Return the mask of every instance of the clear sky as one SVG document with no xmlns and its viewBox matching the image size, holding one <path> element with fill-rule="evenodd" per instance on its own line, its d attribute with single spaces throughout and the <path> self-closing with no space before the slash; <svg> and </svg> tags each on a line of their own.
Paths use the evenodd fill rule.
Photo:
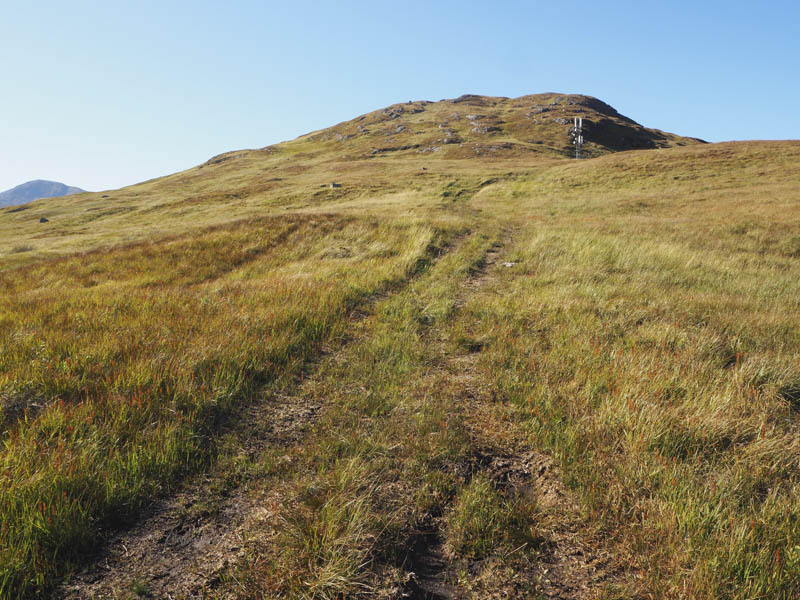
<svg viewBox="0 0 800 600">
<path fill-rule="evenodd" d="M 800 5 L 795 1 L 558 2 L 553 0 L 388 2 L 380 1 L 135 1 L 32 0 L 2 3 L 0 28 L 0 191 L 31 179 L 51 179 L 92 190 L 111 189 L 188 168 L 222 151 L 267 146 L 399 101 L 450 98 L 466 93 L 510 96 L 548 91 L 593 94 L 644 125 L 710 140 L 800 138 Z"/>
</svg>

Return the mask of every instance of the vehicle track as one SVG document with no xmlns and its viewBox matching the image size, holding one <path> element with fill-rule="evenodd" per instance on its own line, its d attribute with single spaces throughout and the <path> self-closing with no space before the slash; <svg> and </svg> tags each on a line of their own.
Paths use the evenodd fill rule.
<svg viewBox="0 0 800 600">
<path fill-rule="evenodd" d="M 244 556 L 252 534 L 249 525 L 265 517 L 263 499 L 256 499 L 250 491 L 248 476 L 239 481 L 218 464 L 209 471 L 187 481 L 177 493 L 154 501 L 131 528 L 112 534 L 100 550 L 96 559 L 59 588 L 56 595 L 65 600 L 119 598 L 128 598 L 133 589 L 148 597 L 179 599 L 205 598 L 221 581 L 228 568 Z M 278 460 L 291 461 L 289 448 L 302 442 L 306 433 L 326 410 L 313 390 L 324 372 L 345 355 L 347 347 L 357 342 L 365 330 L 361 326 L 378 300 L 397 293 L 416 279 L 417 273 L 402 282 L 390 285 L 384 292 L 376 294 L 350 311 L 352 336 L 336 351 L 323 348 L 320 356 L 306 367 L 305 373 L 290 390 L 271 394 L 262 400 L 243 410 L 229 432 L 237 449 L 236 458 L 252 462 L 265 452 L 280 454 L 282 449 L 287 450 Z M 458 246 L 465 239 L 463 235 L 431 259 L 435 262 Z M 215 593 L 215 597 L 225 596 L 225 592 Z"/>
<path fill-rule="evenodd" d="M 614 563 L 613 556 L 600 539 L 593 537 L 576 501 L 563 484 L 560 470 L 552 457 L 527 445 L 518 425 L 493 395 L 478 361 L 483 343 L 473 342 L 462 353 L 448 355 L 444 348 L 441 367 L 446 377 L 461 389 L 462 405 L 453 408 L 462 414 L 478 452 L 466 469 L 466 481 L 482 472 L 506 495 L 531 496 L 544 516 L 537 528 L 539 536 L 536 559 L 524 576 L 541 597 L 554 600 L 588 600 L 600 597 L 604 589 L 619 578 L 621 571 Z M 466 597 L 477 597 L 447 583 L 456 579 L 458 570 L 477 574 L 483 565 L 448 559 L 442 543 L 443 533 L 433 526 L 421 530 L 408 558 L 408 568 L 412 573 L 405 591 L 408 597 L 417 600 L 443 600 Z M 473 295 L 492 292 L 490 288 L 498 282 L 497 269 L 513 268 L 515 264 L 501 261 L 504 252 L 511 244 L 513 232 L 505 230 L 503 241 L 489 249 L 480 265 L 465 283 L 455 305 L 461 311 Z M 529 597 L 530 587 L 510 582 L 504 589 L 494 590 L 497 598 Z M 494 439 L 487 439 L 487 432 L 496 432 Z M 435 518 L 433 522 L 441 526 L 441 519 Z"/>
<path fill-rule="evenodd" d="M 479 581 L 486 566 L 482 561 L 465 561 L 448 555 L 444 544 L 443 511 L 429 515 L 409 538 L 402 567 L 406 581 L 395 597 L 417 600 L 445 600 L 473 597 L 529 598 L 532 590 L 543 598 L 587 600 L 599 597 L 606 585 L 619 577 L 620 571 L 601 541 L 592 536 L 576 502 L 562 483 L 557 463 L 545 453 L 529 447 L 511 413 L 493 395 L 479 361 L 483 346 L 479 341 L 455 353 L 447 343 L 447 332 L 434 325 L 425 334 L 441 341 L 431 359 L 437 376 L 444 377 L 459 390 L 460 403 L 452 407 L 469 431 L 475 453 L 459 469 L 465 482 L 482 472 L 506 495 L 530 495 L 541 511 L 535 560 L 528 562 L 517 580 L 499 584 L 489 597 L 486 589 L 468 591 L 458 584 L 459 573 L 469 572 Z M 223 579 L 233 571 L 229 567 L 245 559 L 259 528 L 253 525 L 271 518 L 269 499 L 252 493 L 249 478 L 234 482 L 224 468 L 216 468 L 186 484 L 179 493 L 156 501 L 133 528 L 113 535 L 101 551 L 97 561 L 61 588 L 61 597 L 68 600 L 83 598 L 129 598 L 133 589 L 148 597 L 179 599 L 235 597 L 235 586 L 224 585 Z M 232 433 L 240 457 L 254 461 L 268 451 L 279 461 L 291 462 L 292 447 L 303 442 L 307 432 L 327 409 L 314 390 L 335 361 L 344 360 L 346 349 L 368 333 L 361 325 L 370 316 L 370 304 L 357 308 L 351 316 L 356 334 L 341 348 L 326 355 L 308 369 L 308 376 L 291 392 L 277 393 L 250 407 Z M 500 281 L 496 271 L 501 268 L 501 259 L 513 235 L 507 230 L 502 243 L 489 248 L 478 268 L 469 275 L 454 303 L 457 312 L 464 310 L 471 297 L 488 292 Z M 405 286 L 391 289 L 393 295 Z"/>
</svg>

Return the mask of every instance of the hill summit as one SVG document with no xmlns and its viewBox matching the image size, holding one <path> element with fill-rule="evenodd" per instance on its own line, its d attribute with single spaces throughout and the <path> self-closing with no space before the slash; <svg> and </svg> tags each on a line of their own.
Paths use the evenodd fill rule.
<svg viewBox="0 0 800 600">
<path fill-rule="evenodd" d="M 80 193 L 86 191 L 77 187 L 69 186 L 59 182 L 44 180 L 32 180 L 0 193 L 0 206 L 9 206 L 23 204 L 42 198 L 58 197 Z"/>
<path fill-rule="evenodd" d="M 575 117 L 582 117 L 585 137 L 584 156 L 590 158 L 617 151 L 652 149 L 706 143 L 698 138 L 685 137 L 642 126 L 599 99 L 585 95 L 542 93 L 513 98 L 467 94 L 456 98 L 437 101 L 412 101 L 392 105 L 299 137 L 295 140 L 262 148 L 266 152 L 292 150 L 307 158 L 330 156 L 346 160 L 359 160 L 381 156 L 402 157 L 423 156 L 445 159 L 567 157 L 574 153 L 569 138 L 569 131 Z M 215 156 L 205 164 L 215 164 L 256 151 L 234 151 Z"/>
<path fill-rule="evenodd" d="M 568 133 L 575 117 L 583 117 L 587 156 L 595 156 L 616 151 L 659 148 L 701 143 L 700 139 L 684 137 L 645 127 L 622 115 L 609 105 L 591 96 L 544 93 L 513 98 L 467 95 L 437 102 L 420 101 L 395 104 L 300 138 L 307 143 L 332 142 L 355 152 L 355 156 L 403 152 L 436 154 L 448 158 L 472 158 L 478 156 L 504 156 L 534 153 L 560 155 L 571 155 Z"/>
</svg>

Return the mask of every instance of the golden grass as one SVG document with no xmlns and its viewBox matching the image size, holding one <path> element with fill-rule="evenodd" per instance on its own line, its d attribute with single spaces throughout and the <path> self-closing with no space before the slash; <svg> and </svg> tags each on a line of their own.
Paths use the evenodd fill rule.
<svg viewBox="0 0 800 600">
<path fill-rule="evenodd" d="M 553 454 L 599 538 L 616 556 L 626 594 L 657 598 L 796 598 L 800 577 L 797 412 L 800 401 L 800 166 L 800 142 L 723 144 L 615 154 L 581 162 L 523 155 L 477 161 L 423 157 L 334 159 L 326 149 L 336 141 L 301 139 L 278 148 L 255 151 L 124 190 L 37 203 L 23 211 L 3 213 L 0 222 L 0 394 L 4 448 L 0 452 L 0 589 L 8 596 L 42 590 L 80 563 L 106 527 L 135 516 L 147 499 L 215 461 L 222 420 L 269 390 L 297 386 L 293 378 L 327 345 L 338 345 L 354 331 L 349 312 L 368 298 L 385 293 L 340 361 L 323 361 L 314 393 L 330 407 L 304 443 L 288 450 L 298 468 L 290 469 L 268 453 L 259 468 L 266 496 L 278 498 L 275 510 L 280 526 L 236 572 L 242 594 L 319 598 L 371 593 L 401 581 L 402 554 L 419 524 L 437 514 L 454 558 L 500 557 L 504 574 L 526 572 L 508 557 L 520 533 L 536 526 L 534 513 L 485 478 L 467 479 L 457 469 L 474 458 L 478 443 L 468 430 L 458 387 L 442 373 L 441 352 L 464 353 L 464 340 L 481 340 L 478 370 L 528 446 Z M 498 262 L 479 289 L 466 285 L 503 228 L 513 233 Z M 467 228 L 474 234 L 428 269 L 434 255 Z M 486 431 L 485 438 L 502 439 L 506 431 Z"/>
<path fill-rule="evenodd" d="M 800 332 L 797 325 L 800 262 L 793 246 L 800 224 L 796 143 L 733 145 L 600 158 L 521 180 L 476 197 L 486 208 L 510 211 L 521 226 L 509 259 L 518 262 L 514 270 L 501 274 L 495 290 L 467 306 L 481 336 L 493 340 L 484 356 L 501 395 L 518 407 L 534 444 L 551 448 L 565 467 L 569 481 L 617 545 L 617 553 L 644 576 L 648 593 L 655 597 L 712 598 L 795 597 L 800 573 L 796 554 L 799 470 L 797 415 L 800 384 Z M 685 178 L 690 164 L 695 176 Z"/>
<path fill-rule="evenodd" d="M 220 419 L 270 386 L 285 385 L 322 346 L 345 335 L 348 312 L 367 296 L 409 276 L 425 258 L 436 232 L 424 225 L 316 216 L 252 220 L 194 235 L 51 261 L 2 272 L 0 391 L 4 448 L 0 454 L 2 530 L 0 534 L 0 590 L 22 590 L 48 585 L 53 574 L 91 548 L 101 527 L 132 515 L 144 501 L 185 472 L 201 468 L 214 454 L 214 436 Z"/>
</svg>

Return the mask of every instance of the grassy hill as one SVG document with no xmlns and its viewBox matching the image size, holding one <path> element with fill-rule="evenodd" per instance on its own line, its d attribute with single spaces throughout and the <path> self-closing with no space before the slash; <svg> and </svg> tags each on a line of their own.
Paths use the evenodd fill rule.
<svg viewBox="0 0 800 600">
<path fill-rule="evenodd" d="M 404 206 L 415 201 L 410 196 L 434 197 L 457 176 L 467 176 L 471 185 L 480 185 L 486 178 L 571 155 L 567 133 L 574 116 L 584 116 L 587 134 L 586 155 L 598 156 L 617 150 L 636 148 L 659 148 L 700 143 L 696 140 L 645 128 L 618 114 L 613 108 L 591 97 L 542 94 L 512 99 L 469 96 L 434 103 L 422 102 L 395 105 L 295 140 L 256 150 L 242 150 L 219 155 L 192 169 L 111 192 L 80 194 L 61 199 L 50 199 L 0 212 L 0 260 L 4 265 L 20 264 L 67 252 L 144 239 L 266 213 L 326 210 L 383 210 L 383 206 Z M 51 221 L 40 225 L 40 217 Z M 332 181 L 342 187 L 330 188 Z"/>
<path fill-rule="evenodd" d="M 550 94 L 511 99 L 468 96 L 445 102 L 399 104 L 277 146 L 222 154 L 191 170 L 104 194 L 81 194 L 0 212 L 0 523 L 0 594 L 62 597 L 519 598 L 794 598 L 800 590 L 797 415 L 800 398 L 800 142 L 703 143 L 639 126 L 594 98 Z M 567 128 L 573 115 L 585 117 L 590 160 L 567 159 Z"/>
</svg>

